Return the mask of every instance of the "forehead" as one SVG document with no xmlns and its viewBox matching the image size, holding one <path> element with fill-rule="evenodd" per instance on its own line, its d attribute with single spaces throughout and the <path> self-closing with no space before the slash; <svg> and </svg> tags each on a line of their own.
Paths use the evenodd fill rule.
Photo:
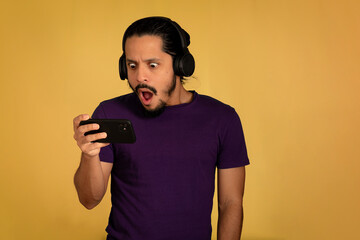
<svg viewBox="0 0 360 240">
<path fill-rule="evenodd" d="M 153 35 L 147 35 L 139 36 L 135 35 L 126 39 L 125 46 L 125 53 L 127 56 L 135 54 L 146 53 L 161 53 L 159 52 L 165 53 L 163 50 L 163 42 L 161 37 Z"/>
</svg>

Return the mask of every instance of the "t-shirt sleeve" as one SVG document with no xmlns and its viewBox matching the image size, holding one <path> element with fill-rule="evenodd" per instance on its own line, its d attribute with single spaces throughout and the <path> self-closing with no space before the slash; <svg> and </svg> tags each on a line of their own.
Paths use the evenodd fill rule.
<svg viewBox="0 0 360 240">
<path fill-rule="evenodd" d="M 101 148 L 99 155 L 100 159 L 100 161 L 112 163 L 114 162 L 114 155 L 113 148 L 113 144 L 108 145 L 108 146 Z M 109 117 L 107 117 L 103 108 L 101 104 L 95 109 L 95 110 L 92 116 L 93 119 L 106 119 Z"/>
<path fill-rule="evenodd" d="M 222 124 L 222 130 L 220 134 L 220 145 L 218 158 L 217 163 L 217 168 L 222 169 L 231 168 L 244 166 L 249 164 L 249 160 L 246 147 L 242 125 L 240 119 L 238 115 L 233 108 L 231 113 L 226 115 L 224 120 Z"/>
</svg>

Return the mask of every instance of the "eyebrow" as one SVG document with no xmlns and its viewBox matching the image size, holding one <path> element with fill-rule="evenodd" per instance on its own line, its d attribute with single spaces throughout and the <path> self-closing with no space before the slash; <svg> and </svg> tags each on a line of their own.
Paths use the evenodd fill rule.
<svg viewBox="0 0 360 240">
<path fill-rule="evenodd" d="M 161 61 L 161 59 L 159 58 L 151 58 L 143 60 L 146 62 Z M 136 63 L 137 63 L 137 61 L 127 58 L 126 60 L 129 62 Z"/>
</svg>

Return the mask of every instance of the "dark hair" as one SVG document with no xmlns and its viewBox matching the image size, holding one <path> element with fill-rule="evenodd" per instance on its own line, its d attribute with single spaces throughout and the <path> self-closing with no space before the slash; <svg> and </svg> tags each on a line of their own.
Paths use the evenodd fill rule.
<svg viewBox="0 0 360 240">
<path fill-rule="evenodd" d="M 161 37 L 163 44 L 162 48 L 164 52 L 165 52 L 172 56 L 174 61 L 175 56 L 182 54 L 184 50 L 182 46 L 182 39 L 184 39 L 185 49 L 190 43 L 190 35 L 175 22 L 168 18 L 164 17 L 148 17 L 146 18 L 140 19 L 131 24 L 126 30 L 124 34 L 122 44 L 123 51 L 125 54 L 125 45 L 126 41 L 129 37 L 136 36 L 140 37 L 146 35 L 150 35 L 157 36 Z M 178 28 L 176 30 L 175 24 Z M 184 79 L 180 76 L 182 81 Z M 182 34 L 182 36 L 179 35 Z"/>
</svg>

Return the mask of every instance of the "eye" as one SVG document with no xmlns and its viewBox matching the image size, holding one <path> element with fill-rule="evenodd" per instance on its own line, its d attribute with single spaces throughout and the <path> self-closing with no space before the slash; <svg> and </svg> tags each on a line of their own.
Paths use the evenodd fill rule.
<svg viewBox="0 0 360 240">
<path fill-rule="evenodd" d="M 151 63 L 149 64 L 151 68 L 156 68 L 158 65 L 158 63 Z"/>
<path fill-rule="evenodd" d="M 137 66 L 133 63 L 128 63 L 128 66 L 132 69 L 133 69 Z"/>
</svg>

